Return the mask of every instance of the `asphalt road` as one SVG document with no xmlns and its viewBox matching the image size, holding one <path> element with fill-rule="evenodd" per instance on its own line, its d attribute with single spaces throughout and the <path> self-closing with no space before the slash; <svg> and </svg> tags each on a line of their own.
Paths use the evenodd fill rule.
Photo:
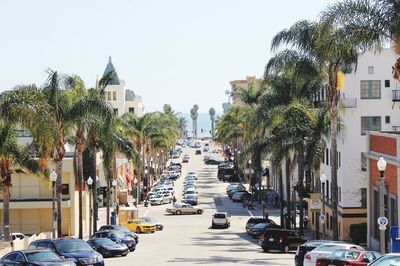
<svg viewBox="0 0 400 266">
<path fill-rule="evenodd" d="M 227 185 L 216 178 L 217 166 L 206 166 L 203 162 L 203 155 L 194 155 L 195 149 L 185 148 L 182 154 L 190 154 L 189 163 L 183 164 L 182 177 L 175 182 L 175 194 L 179 202 L 181 198 L 182 185 L 185 174 L 189 171 L 195 171 L 198 175 L 197 186 L 199 194 L 199 207 L 204 208 L 204 213 L 200 215 L 172 215 L 166 214 L 165 210 L 168 205 L 144 207 L 140 208 L 139 215 L 154 217 L 164 224 L 164 230 L 151 234 L 141 234 L 139 243 L 135 252 L 131 252 L 127 257 L 106 258 L 106 266 L 139 265 L 246 265 L 294 265 L 294 253 L 284 254 L 279 252 L 273 253 L 264 253 L 258 245 L 258 241 L 248 236 L 245 231 L 245 224 L 250 216 L 262 216 L 262 210 L 247 210 L 239 203 L 233 203 L 227 196 L 225 192 Z M 211 217 L 217 211 L 225 211 L 231 214 L 231 227 L 227 229 L 211 229 Z M 270 212 L 270 218 L 275 214 Z"/>
</svg>

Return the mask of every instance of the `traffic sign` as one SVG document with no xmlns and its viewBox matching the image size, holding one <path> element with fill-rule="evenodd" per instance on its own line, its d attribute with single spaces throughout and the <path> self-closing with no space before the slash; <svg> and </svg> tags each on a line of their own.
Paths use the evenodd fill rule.
<svg viewBox="0 0 400 266">
<path fill-rule="evenodd" d="M 320 216 L 320 220 L 323 224 L 325 222 L 326 218 L 327 217 L 323 214 L 321 214 Z"/>
<path fill-rule="evenodd" d="M 385 217 L 379 217 L 377 220 L 378 225 L 383 226 L 385 226 L 385 228 L 388 223 L 388 219 Z"/>
</svg>

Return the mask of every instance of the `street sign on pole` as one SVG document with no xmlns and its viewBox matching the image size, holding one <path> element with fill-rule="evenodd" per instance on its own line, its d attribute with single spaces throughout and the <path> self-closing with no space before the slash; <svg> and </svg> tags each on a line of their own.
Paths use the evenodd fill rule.
<svg viewBox="0 0 400 266">
<path fill-rule="evenodd" d="M 322 215 L 321 213 L 320 218 L 321 223 L 325 223 L 326 217 L 323 213 Z"/>
<path fill-rule="evenodd" d="M 377 220 L 378 225 L 383 226 L 385 226 L 386 227 L 388 223 L 388 219 L 385 217 L 379 217 Z"/>
</svg>

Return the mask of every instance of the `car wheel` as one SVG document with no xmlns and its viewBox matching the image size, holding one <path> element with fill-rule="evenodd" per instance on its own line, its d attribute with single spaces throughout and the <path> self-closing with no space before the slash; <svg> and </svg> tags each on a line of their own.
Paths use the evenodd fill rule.
<svg viewBox="0 0 400 266">
<path fill-rule="evenodd" d="M 215 224 L 213 222 L 212 224 L 212 228 L 214 229 L 215 228 Z"/>
<path fill-rule="evenodd" d="M 179 210 L 175 212 L 177 215 L 180 215 L 182 212 Z"/>
<path fill-rule="evenodd" d="M 197 214 L 202 214 L 202 210 L 199 210 L 198 209 Z"/>
<path fill-rule="evenodd" d="M 138 226 L 136 229 L 136 233 L 141 233 L 141 228 Z"/>
<path fill-rule="evenodd" d="M 282 251 L 285 253 L 288 253 L 289 251 L 289 246 L 287 245 L 285 245 Z"/>
<path fill-rule="evenodd" d="M 265 247 L 262 248 L 264 252 L 268 252 L 269 249 L 267 248 L 263 248 Z"/>
</svg>

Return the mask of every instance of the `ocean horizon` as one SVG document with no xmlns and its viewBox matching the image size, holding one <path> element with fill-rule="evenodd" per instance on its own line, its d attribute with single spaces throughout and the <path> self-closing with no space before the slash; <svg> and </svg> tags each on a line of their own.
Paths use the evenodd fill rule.
<svg viewBox="0 0 400 266">
<path fill-rule="evenodd" d="M 210 117 L 208 113 L 200 113 L 198 114 L 197 123 L 197 132 L 199 137 L 210 137 L 211 135 L 210 130 L 211 132 L 211 121 Z M 189 136 L 193 136 L 193 125 L 191 115 L 186 113 L 187 114 L 182 113 L 184 114 L 180 114 L 180 117 L 184 117 L 187 121 L 187 126 L 188 134 Z M 221 116 L 223 114 L 216 114 L 215 117 Z"/>
</svg>

